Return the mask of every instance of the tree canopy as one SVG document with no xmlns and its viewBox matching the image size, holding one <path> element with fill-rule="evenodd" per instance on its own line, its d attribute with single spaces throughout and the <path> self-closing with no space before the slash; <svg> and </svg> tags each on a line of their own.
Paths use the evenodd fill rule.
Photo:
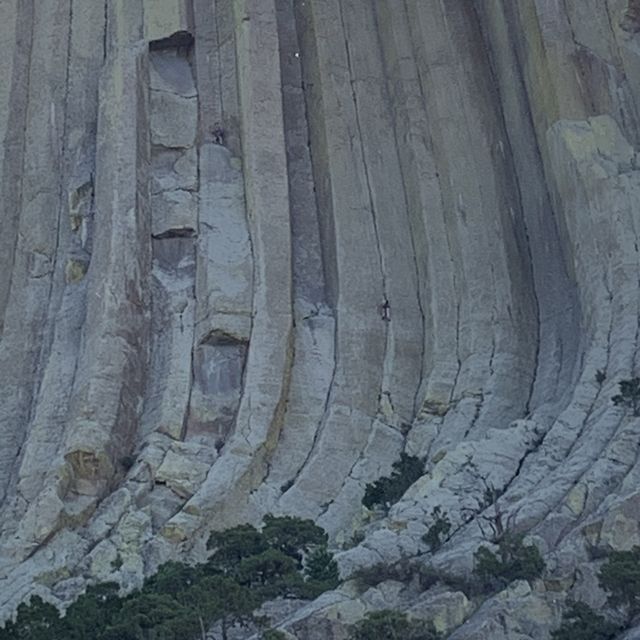
<svg viewBox="0 0 640 640">
<path fill-rule="evenodd" d="M 252 613 L 264 602 L 275 597 L 311 598 L 338 585 L 338 573 L 336 564 L 327 548 L 328 535 L 311 521 L 296 518 L 267 516 L 261 531 L 250 525 L 241 525 L 225 531 L 213 533 L 207 544 L 212 553 L 208 561 L 199 565 L 171 562 L 162 565 L 156 574 L 148 578 L 140 590 L 123 597 L 119 596 L 117 583 L 106 583 L 92 586 L 71 605 L 63 618 L 54 606 L 36 597 L 18 607 L 16 622 L 8 622 L 0 632 L 0 640 L 182 640 L 203 638 L 210 627 L 217 622 L 221 623 L 222 635 L 226 639 L 230 625 L 257 622 Z"/>
</svg>

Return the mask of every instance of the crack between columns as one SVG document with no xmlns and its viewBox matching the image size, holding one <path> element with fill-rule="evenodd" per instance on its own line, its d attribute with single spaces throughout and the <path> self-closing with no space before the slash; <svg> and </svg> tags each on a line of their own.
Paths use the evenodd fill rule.
<svg viewBox="0 0 640 640">
<path fill-rule="evenodd" d="M 357 101 L 353 84 L 348 39 L 347 41 L 341 0 L 339 0 L 338 5 L 343 34 L 345 38 L 345 48 L 347 57 L 351 88 L 357 127 L 360 138 L 360 147 L 365 177 L 367 185 L 379 260 L 384 293 L 386 297 L 386 285 L 380 250 L 380 244 L 375 217 L 371 188 L 367 167 L 362 146 L 362 136 L 358 114 Z M 317 443 L 326 425 L 329 408 L 332 398 L 337 369 L 337 358 L 334 352 L 334 365 L 319 427 L 315 432 L 313 442 L 308 454 L 293 479 L 292 487 L 294 486 L 310 460 L 316 448 Z M 339 494 L 361 456 L 361 452 L 345 477 L 336 497 Z M 338 318 L 336 313 L 334 328 L 334 343 L 337 347 Z M 318 517 L 325 513 L 330 507 L 334 500 L 330 500 L 322 509 Z M 388 328 L 385 328 L 386 339 L 385 344 L 385 360 L 387 351 L 388 335 Z M 379 395 L 383 392 L 381 385 Z"/>
<path fill-rule="evenodd" d="M 29 34 L 28 35 L 29 39 L 27 48 L 26 75 L 25 103 L 24 114 L 22 121 L 22 135 L 20 144 L 21 156 L 21 162 L 20 185 L 17 200 L 18 215 L 16 219 L 16 225 L 18 228 L 14 241 L 13 250 L 13 263 L 10 270 L 6 302 L 3 316 L 0 320 L 0 338 L 4 332 L 4 324 L 6 316 L 6 310 L 9 305 L 10 296 L 14 279 L 15 265 L 15 257 L 21 235 L 20 230 L 20 220 L 25 198 L 24 189 L 24 181 L 23 177 L 26 171 L 26 140 L 28 125 L 28 106 L 30 101 L 31 87 L 31 73 L 35 25 L 35 0 L 26 0 L 22 6 L 28 5 Z M 3 502 L 4 489 L 0 486 L 0 503 Z"/>
<path fill-rule="evenodd" d="M 350 47 L 344 18 L 343 5 L 343 0 L 338 0 L 338 6 L 340 17 L 342 33 L 344 37 L 345 50 L 353 103 L 354 107 L 355 123 L 359 141 L 359 148 L 367 190 L 368 199 L 375 239 L 384 299 L 388 299 L 386 276 L 377 221 L 377 217 L 368 165 L 366 159 L 359 110 L 359 102 L 355 88 L 356 79 L 354 78 L 351 58 Z M 385 347 L 383 359 L 383 363 L 386 363 L 388 350 L 389 338 L 388 322 L 385 325 Z M 379 392 L 382 393 L 382 387 Z"/>
<path fill-rule="evenodd" d="M 526 218 L 522 194 L 521 179 L 517 172 L 514 160 L 511 139 L 504 110 L 504 104 L 500 87 L 497 78 L 493 57 L 493 50 L 489 47 L 487 53 L 487 61 L 494 89 L 498 97 L 496 101 L 500 111 L 500 118 L 508 149 L 509 164 L 513 169 L 513 174 L 519 216 L 525 236 L 526 252 L 530 273 L 530 282 L 537 322 L 536 327 L 537 333 L 532 375 L 524 410 L 526 416 L 531 414 L 531 404 L 535 388 L 540 361 L 541 330 L 542 326 L 541 308 L 535 276 L 536 267 L 531 246 L 531 238 Z M 512 49 L 512 42 L 509 38 L 510 51 L 513 51 L 513 57 L 517 64 L 517 75 L 522 80 L 522 72 L 519 59 Z M 477 8 L 474 4 L 472 8 L 478 22 L 480 22 Z M 558 375 L 560 375 L 562 359 L 559 359 Z M 524 94 L 526 90 L 523 84 L 522 89 Z M 530 119 L 531 117 L 530 110 L 527 110 Z M 535 129 L 531 131 L 535 136 Z M 539 159 L 539 148 L 537 153 Z"/>
<path fill-rule="evenodd" d="M 62 118 L 62 129 L 59 135 L 55 121 L 50 125 L 56 128 L 54 132 L 59 143 L 59 149 L 57 161 L 59 170 L 57 194 L 58 198 L 57 215 L 54 245 L 50 262 L 50 268 L 45 275 L 48 279 L 47 299 L 43 307 L 46 311 L 42 333 L 42 339 L 35 358 L 33 374 L 35 379 L 31 399 L 25 417 L 25 428 L 21 448 L 30 430 L 42 383 L 43 370 L 54 339 L 56 320 L 56 315 L 54 311 L 52 297 L 58 262 L 58 255 L 60 244 L 62 211 L 65 201 L 63 197 L 66 174 L 66 156 L 67 116 L 69 97 L 69 90 L 73 17 L 73 0 L 68 0 L 68 27 L 66 49 L 66 63 L 64 85 L 64 94 Z M 18 464 L 17 458 L 13 467 Z"/>
<path fill-rule="evenodd" d="M 400 160 L 400 150 L 398 141 L 397 126 L 397 119 L 394 118 L 394 144 L 398 161 L 398 166 L 403 186 L 402 190 L 405 210 L 408 225 L 412 251 L 412 260 L 415 272 L 416 282 L 416 298 L 420 314 L 422 335 L 421 346 L 419 379 L 418 379 L 414 395 L 412 423 L 416 418 L 418 411 L 418 397 L 421 388 L 425 370 L 426 319 L 421 293 L 420 284 L 420 273 L 418 265 L 416 246 L 414 236 L 411 230 L 412 225 L 410 219 L 409 204 L 406 187 L 407 181 L 403 164 Z M 378 12 L 374 5 L 372 10 L 378 39 L 379 49 L 380 47 L 384 67 L 384 54 L 382 51 Z M 388 80 L 385 84 L 385 95 L 389 106 L 392 101 L 389 96 Z M 405 446 L 409 431 L 404 435 L 405 439 Z"/>
<path fill-rule="evenodd" d="M 299 58 L 296 63 L 299 72 L 300 84 L 295 84 L 293 78 L 287 77 L 287 83 L 284 82 L 285 77 L 281 56 L 280 61 L 281 75 L 284 87 L 293 89 L 300 92 L 300 98 L 304 112 L 304 131 L 308 141 L 307 146 L 310 175 L 313 185 L 313 198 L 315 205 L 315 222 L 319 225 L 317 196 L 313 171 L 313 154 L 310 141 L 311 135 L 309 123 L 309 114 L 306 96 L 303 66 Z M 304 460 L 298 468 L 290 482 L 289 488 L 293 487 L 312 455 L 327 415 L 329 402 L 335 378 L 336 369 L 335 344 L 337 344 L 337 324 L 334 313 L 334 352 L 332 373 L 327 389 L 322 413 L 314 431 L 314 437 Z M 302 49 L 300 40 L 298 19 L 295 8 L 292 1 L 287 3 L 285 9 L 290 15 L 293 25 L 293 30 L 295 37 L 295 48 L 299 53 Z M 296 354 L 295 348 L 296 338 L 299 332 L 294 311 L 292 330 L 294 334 L 291 341 L 293 352 L 292 356 L 291 375 L 295 366 Z M 282 428 L 279 433 L 275 451 L 280 443 L 289 407 L 289 397 L 285 409 Z M 322 302 L 326 304 L 326 281 L 323 274 L 323 287 Z M 324 258 L 321 250 L 320 253 L 321 266 L 324 274 Z M 296 306 L 296 295 L 294 290 L 293 306 Z M 289 154 L 287 148 L 287 167 L 289 163 Z M 277 17 L 278 30 L 280 34 L 280 23 Z M 295 264 L 292 260 L 292 270 L 296 269 Z M 281 12 L 277 9 L 275 15 L 279 16 Z M 295 278 L 291 279 L 295 290 Z M 280 497 L 287 492 L 281 491 Z M 320 229 L 318 225 L 318 233 L 320 238 Z M 279 52 L 282 56 L 282 45 Z M 265 482 L 269 474 L 264 477 Z"/>
<path fill-rule="evenodd" d="M 106 61 L 107 56 L 108 44 L 108 4 L 109 0 L 104 0 L 104 27 L 102 44 L 103 50 L 103 62 Z"/>
<path fill-rule="evenodd" d="M 484 401 L 485 397 L 483 392 L 480 390 L 480 394 L 477 400 L 475 409 L 474 414 L 470 422 L 465 431 L 463 436 L 463 440 L 467 438 L 469 434 L 477 422 L 479 418 Z"/>
<path fill-rule="evenodd" d="M 460 318 L 460 305 L 458 292 L 458 280 L 456 268 L 456 263 L 452 249 L 451 238 L 444 217 L 445 209 L 439 174 L 434 153 L 434 167 L 438 181 L 438 191 L 440 202 L 440 209 L 443 214 L 443 224 L 444 228 L 448 254 L 451 267 L 451 277 L 456 303 L 455 332 L 456 338 L 456 354 L 457 370 L 451 385 L 449 393 L 449 403 L 452 403 L 454 394 L 461 368 L 461 362 L 459 350 Z M 423 111 L 428 115 L 424 75 L 420 66 L 417 62 L 416 57 L 416 63 L 418 86 L 420 90 L 421 100 Z M 430 125 L 425 132 L 429 138 L 429 148 L 433 154 L 434 144 L 433 137 Z M 407 5 L 407 0 L 403 0 L 405 12 L 409 20 L 411 14 Z M 415 51 L 416 45 L 412 36 L 412 51 Z M 428 447 L 430 452 L 433 443 Z M 410 36 L 413 34 L 410 29 Z M 429 122 L 427 118 L 427 126 Z"/>
<path fill-rule="evenodd" d="M 220 0 L 214 0 L 212 8 L 213 10 L 213 22 L 215 26 L 216 47 L 217 51 L 216 59 L 217 73 L 218 98 L 220 115 L 221 120 L 224 121 L 224 112 L 225 114 L 222 86 L 221 46 L 218 19 L 218 4 Z M 234 34 L 234 43 L 236 38 Z M 237 56 L 235 59 L 237 64 Z"/>
</svg>

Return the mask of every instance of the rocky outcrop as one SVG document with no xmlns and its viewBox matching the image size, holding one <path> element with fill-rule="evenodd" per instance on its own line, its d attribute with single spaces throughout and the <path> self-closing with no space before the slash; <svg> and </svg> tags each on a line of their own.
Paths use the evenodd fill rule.
<svg viewBox="0 0 640 640">
<path fill-rule="evenodd" d="M 0 614 L 5 618 L 32 592 L 63 606 L 93 580 L 115 579 L 131 589 L 168 558 L 201 558 L 208 532 L 275 513 L 310 517 L 329 531 L 346 585 L 291 615 L 287 628 L 299 637 L 342 637 L 345 626 L 369 610 L 393 605 L 432 620 L 455 640 L 548 638 L 569 595 L 603 606 L 593 551 L 623 550 L 640 543 L 636 418 L 610 402 L 619 381 L 637 374 L 640 169 L 638 165 L 640 82 L 638 3 L 633 0 L 450 0 L 37 0 L 0 2 L 0 190 L 4 232 L 0 240 Z M 483 494 L 489 485 L 500 494 L 499 507 L 543 552 L 549 570 L 538 584 L 516 583 L 480 606 L 456 590 L 423 592 L 388 581 L 364 593 L 349 577 L 376 564 L 408 560 L 466 574 L 482 539 Z M 425 474 L 383 518 L 361 506 L 366 484 L 387 473 L 401 452 L 426 458 Z M 436 554 L 422 542 L 435 506 L 447 511 L 454 534 Z"/>
</svg>

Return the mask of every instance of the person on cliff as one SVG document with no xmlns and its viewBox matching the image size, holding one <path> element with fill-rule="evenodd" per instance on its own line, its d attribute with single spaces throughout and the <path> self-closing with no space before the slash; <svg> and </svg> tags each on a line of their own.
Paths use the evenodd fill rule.
<svg viewBox="0 0 640 640">
<path fill-rule="evenodd" d="M 385 321 L 389 321 L 391 320 L 390 311 L 390 306 L 389 301 L 385 298 L 383 302 L 379 307 L 382 319 Z"/>
<path fill-rule="evenodd" d="M 216 122 L 212 130 L 213 142 L 217 145 L 224 146 L 225 142 L 225 133 L 223 128 L 219 122 Z"/>
</svg>

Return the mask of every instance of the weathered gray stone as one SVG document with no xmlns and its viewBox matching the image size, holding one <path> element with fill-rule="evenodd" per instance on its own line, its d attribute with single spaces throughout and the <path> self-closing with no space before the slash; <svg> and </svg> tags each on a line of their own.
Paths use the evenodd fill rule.
<svg viewBox="0 0 640 640">
<path fill-rule="evenodd" d="M 362 592 L 356 580 L 274 621 L 295 638 L 343 639 L 365 612 L 391 606 L 432 621 L 452 638 L 548 640 L 570 595 L 602 610 L 607 597 L 598 584 L 598 554 L 640 545 L 638 417 L 611 402 L 620 381 L 638 375 L 640 146 L 640 57 L 636 0 L 508 1 L 348 0 L 41 0 L 0 2 L 0 217 L 0 618 L 33 592 L 63 606 L 84 589 L 87 577 L 118 580 L 129 590 L 167 559 L 204 558 L 207 532 L 274 513 L 312 518 L 328 530 L 344 578 L 381 563 L 416 564 L 464 577 L 472 571 L 474 550 L 489 537 L 487 521 L 497 515 L 539 547 L 548 567 L 540 582 L 514 584 L 480 605 L 440 585 L 418 595 L 416 576 L 406 585 L 389 580 Z M 387 513 L 366 510 L 361 503 L 367 484 L 389 474 L 401 451 L 424 458 L 425 473 Z M 423 542 L 438 506 L 451 521 L 450 536 L 435 553 Z M 356 530 L 366 537 L 351 549 Z"/>
<path fill-rule="evenodd" d="M 179 495 L 187 498 L 192 496 L 205 478 L 210 465 L 205 462 L 199 462 L 196 456 L 181 455 L 178 451 L 169 450 L 166 455 L 164 460 L 158 469 L 155 476 L 156 482 L 163 483 L 167 485 Z"/>
<path fill-rule="evenodd" d="M 446 591 L 441 593 L 427 593 L 407 610 L 408 617 L 432 622 L 437 632 L 443 634 L 449 633 L 461 626 L 475 608 L 463 592 L 456 592 Z"/>
</svg>

